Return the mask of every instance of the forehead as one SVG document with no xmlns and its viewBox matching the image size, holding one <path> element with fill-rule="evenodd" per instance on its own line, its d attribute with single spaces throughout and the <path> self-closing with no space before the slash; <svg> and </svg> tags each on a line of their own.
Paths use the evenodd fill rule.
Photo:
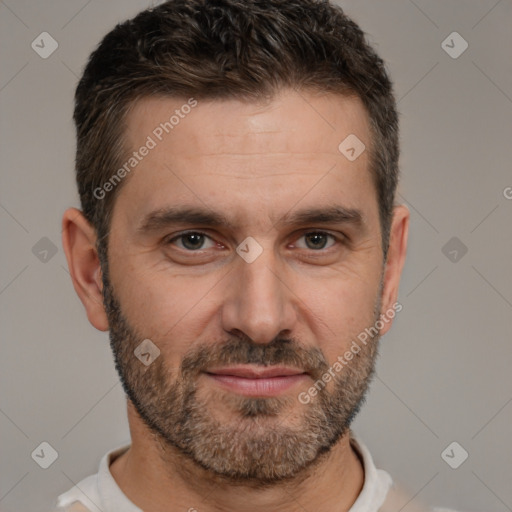
<svg viewBox="0 0 512 512">
<path fill-rule="evenodd" d="M 356 97 L 285 90 L 267 102 L 254 102 L 235 100 L 196 100 L 188 98 L 145 98 L 134 104 L 127 118 L 126 143 L 130 150 L 127 158 L 145 146 L 152 148 L 140 159 L 124 185 L 117 202 L 131 202 L 132 213 L 144 214 L 151 209 L 165 208 L 175 203 L 201 203 L 235 209 L 239 215 L 249 217 L 256 212 L 265 212 L 267 217 L 278 217 L 299 201 L 305 206 L 315 206 L 319 203 L 344 202 L 346 207 L 355 207 L 357 203 L 368 202 L 369 195 L 376 202 L 373 184 L 369 171 L 369 150 L 363 151 L 357 159 L 351 160 L 340 149 L 340 144 L 355 137 L 369 149 L 371 141 L 367 112 L 360 100 Z M 135 204 L 141 207 L 135 213 Z"/>
<path fill-rule="evenodd" d="M 354 95 L 349 97 L 331 93 L 308 92 L 285 89 L 272 99 L 260 102 L 237 100 L 196 100 L 192 98 L 168 98 L 164 97 L 144 98 L 134 104 L 127 118 L 127 139 L 130 147 L 137 147 L 146 135 L 153 135 L 159 145 L 171 147 L 175 155 L 191 149 L 179 143 L 185 139 L 190 143 L 200 143 L 205 152 L 218 153 L 224 149 L 232 154 L 238 150 L 240 154 L 253 152 L 274 153 L 288 149 L 298 153 L 314 151 L 337 154 L 339 144 L 344 137 L 352 133 L 364 139 L 368 136 L 369 126 L 367 112 L 360 99 Z M 231 142 L 237 142 L 236 148 Z"/>
</svg>

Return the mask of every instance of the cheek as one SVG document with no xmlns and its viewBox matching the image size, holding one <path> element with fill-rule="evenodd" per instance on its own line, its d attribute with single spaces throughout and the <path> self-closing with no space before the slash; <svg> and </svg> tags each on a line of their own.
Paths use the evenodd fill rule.
<svg viewBox="0 0 512 512">
<path fill-rule="evenodd" d="M 116 284 L 116 293 L 121 303 L 123 311 L 132 327 L 145 338 L 151 339 L 165 353 L 182 355 L 191 345 L 211 317 L 213 306 L 211 296 L 211 291 L 219 277 L 215 280 L 212 276 L 203 276 L 193 279 L 180 276 L 175 276 L 162 272 L 153 272 L 149 270 L 142 272 L 133 269 L 119 267 L 116 275 L 112 275 L 112 282 Z M 122 275 L 131 276 L 123 280 Z"/>
<path fill-rule="evenodd" d="M 345 352 L 350 346 L 353 340 L 368 327 L 374 324 L 375 318 L 375 305 L 378 294 L 378 287 L 373 280 L 369 279 L 368 282 L 335 282 L 321 287 L 317 287 L 318 291 L 309 295 L 303 299 L 311 321 L 315 326 L 315 333 L 318 345 L 328 360 L 332 361 Z"/>
</svg>

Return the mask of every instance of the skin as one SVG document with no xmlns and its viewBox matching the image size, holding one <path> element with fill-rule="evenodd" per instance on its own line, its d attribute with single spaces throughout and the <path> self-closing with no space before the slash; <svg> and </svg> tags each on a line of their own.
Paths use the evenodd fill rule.
<svg viewBox="0 0 512 512">
<path fill-rule="evenodd" d="M 110 279 L 125 316 L 137 331 L 157 344 L 168 367 L 177 369 L 189 347 L 224 338 L 227 333 L 242 333 L 258 344 L 266 344 L 281 334 L 299 339 L 305 347 L 320 349 L 330 365 L 349 348 L 358 333 L 374 323 L 374 311 L 382 278 L 381 313 L 391 309 L 397 299 L 400 276 L 406 255 L 409 213 L 404 205 L 395 205 L 387 261 L 383 257 L 376 191 L 368 169 L 368 150 L 352 163 L 338 151 L 338 145 L 351 133 L 370 146 L 369 120 L 359 98 L 283 90 L 269 102 L 202 101 L 153 149 L 124 181 L 115 201 L 109 243 Z M 110 470 L 123 492 L 139 507 L 157 512 L 184 511 L 194 506 L 199 512 L 272 510 L 276 511 L 315 510 L 320 512 L 349 510 L 360 492 L 364 478 L 361 462 L 349 444 L 349 435 L 344 435 L 319 463 L 296 479 L 261 489 L 249 486 L 227 484 L 162 443 L 147 426 L 128 399 L 128 417 L 132 441 L 131 449 L 113 463 Z M 91 324 L 101 331 L 108 330 L 108 320 L 102 300 L 101 270 L 95 247 L 96 233 L 77 209 L 68 209 L 63 217 L 63 243 L 75 288 L 85 307 Z M 159 123 L 169 118 L 188 99 L 154 98 L 137 102 L 128 117 L 127 144 L 135 150 L 141 146 Z M 204 227 L 200 225 L 176 224 L 149 231 L 138 230 L 149 212 L 176 205 L 206 207 L 226 215 L 233 226 Z M 296 210 L 337 204 L 361 212 L 361 225 L 348 223 L 284 225 L 279 221 Z M 203 378 L 198 380 L 198 392 L 208 399 L 209 412 L 215 419 L 230 424 L 240 420 L 225 398 L 230 392 Z M 284 393 L 292 399 L 288 411 L 277 419 L 283 424 L 293 423 L 304 408 L 295 398 L 314 383 L 309 378 Z M 186 230 L 200 231 L 211 237 L 200 254 L 185 250 L 183 240 L 169 243 L 169 239 Z M 234 250 L 248 236 L 255 238 L 264 251 L 254 262 L 246 263 Z M 334 236 L 323 250 L 307 248 L 305 234 L 322 230 Z M 387 322 L 379 334 L 385 334 L 393 322 Z M 276 419 L 265 417 L 263 427 Z"/>
</svg>

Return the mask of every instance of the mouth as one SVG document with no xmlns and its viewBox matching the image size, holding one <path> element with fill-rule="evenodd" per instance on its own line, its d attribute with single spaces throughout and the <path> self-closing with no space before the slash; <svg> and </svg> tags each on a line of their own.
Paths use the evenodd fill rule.
<svg viewBox="0 0 512 512">
<path fill-rule="evenodd" d="M 242 365 L 237 366 L 217 368 L 210 369 L 203 373 L 211 380 L 221 387 L 227 390 L 241 395 L 253 397 L 268 397 L 277 396 L 287 391 L 307 379 L 309 375 L 307 372 L 294 368 L 277 366 L 269 367 Z"/>
</svg>

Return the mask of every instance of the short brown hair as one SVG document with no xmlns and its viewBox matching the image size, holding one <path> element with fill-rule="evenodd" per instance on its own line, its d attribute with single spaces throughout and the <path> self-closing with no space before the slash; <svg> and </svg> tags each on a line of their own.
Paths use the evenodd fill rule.
<svg viewBox="0 0 512 512">
<path fill-rule="evenodd" d="M 151 96 L 190 97 L 198 99 L 255 99 L 270 98 L 282 87 L 357 95 L 363 102 L 369 115 L 372 134 L 370 168 L 378 197 L 383 249 L 386 258 L 398 173 L 398 117 L 392 87 L 382 60 L 367 43 L 361 29 L 338 7 L 325 0 L 170 0 L 154 8 L 143 11 L 134 18 L 116 26 L 101 42 L 90 58 L 76 90 L 74 118 L 77 130 L 76 172 L 81 204 L 85 216 L 97 231 L 99 244 L 107 240 L 113 203 L 122 183 L 101 200 L 93 192 L 108 180 L 120 165 L 129 148 L 124 147 L 125 118 L 130 106 L 138 99 Z"/>
</svg>

